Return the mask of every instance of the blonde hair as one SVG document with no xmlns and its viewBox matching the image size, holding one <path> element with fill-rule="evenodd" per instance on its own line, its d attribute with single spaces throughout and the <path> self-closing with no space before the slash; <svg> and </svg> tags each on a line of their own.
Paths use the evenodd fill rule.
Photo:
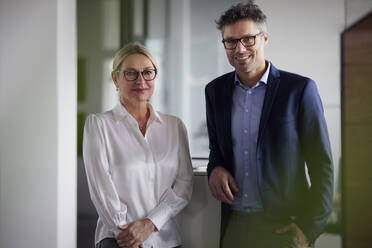
<svg viewBox="0 0 372 248">
<path fill-rule="evenodd" d="M 147 57 L 152 63 L 156 70 L 158 70 L 158 68 L 154 58 L 151 53 L 146 47 L 141 44 L 137 42 L 132 42 L 134 43 L 129 43 L 119 50 L 115 55 L 113 63 L 113 72 L 120 70 L 120 68 L 124 60 L 129 56 L 133 54 L 141 54 Z"/>
</svg>

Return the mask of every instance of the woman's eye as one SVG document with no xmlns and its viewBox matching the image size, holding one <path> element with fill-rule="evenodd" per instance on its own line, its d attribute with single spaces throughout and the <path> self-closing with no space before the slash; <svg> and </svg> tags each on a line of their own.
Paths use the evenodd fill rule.
<svg viewBox="0 0 372 248">
<path fill-rule="evenodd" d="M 129 71 L 125 73 L 129 76 L 135 76 L 137 73 L 133 71 Z"/>
</svg>

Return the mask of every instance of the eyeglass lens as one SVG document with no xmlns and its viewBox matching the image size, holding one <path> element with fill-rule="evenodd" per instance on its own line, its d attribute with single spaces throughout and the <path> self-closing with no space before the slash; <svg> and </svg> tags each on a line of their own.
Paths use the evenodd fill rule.
<svg viewBox="0 0 372 248">
<path fill-rule="evenodd" d="M 249 36 L 243 37 L 239 39 L 232 39 L 224 40 L 223 43 L 226 49 L 235 49 L 236 47 L 238 42 L 241 42 L 243 46 L 248 47 L 253 46 L 255 45 L 255 41 L 257 36 L 261 34 L 260 33 L 254 36 Z"/>
<path fill-rule="evenodd" d="M 123 71 L 125 79 L 129 81 L 134 81 L 138 79 L 139 75 L 139 73 L 141 73 L 144 80 L 148 81 L 153 80 L 156 76 L 156 70 L 145 70 L 141 72 L 135 71 L 136 70 L 133 70 L 129 71 Z"/>
</svg>

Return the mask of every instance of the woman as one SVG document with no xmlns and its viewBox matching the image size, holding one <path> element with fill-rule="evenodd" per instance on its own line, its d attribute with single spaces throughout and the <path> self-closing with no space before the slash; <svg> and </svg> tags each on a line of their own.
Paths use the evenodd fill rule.
<svg viewBox="0 0 372 248">
<path fill-rule="evenodd" d="M 157 67 L 152 55 L 145 47 L 137 43 L 132 43 L 119 50 L 114 59 L 113 65 L 112 78 L 120 95 L 120 103 L 112 110 L 102 113 L 89 115 L 86 121 L 84 131 L 83 151 L 85 167 L 87 174 L 90 194 L 99 216 L 95 238 L 96 247 L 136 247 L 177 247 L 181 245 L 181 239 L 178 226 L 175 217 L 187 204 L 191 197 L 192 191 L 192 169 L 186 130 L 182 122 L 176 117 L 156 112 L 147 100 L 153 95 Z"/>
</svg>

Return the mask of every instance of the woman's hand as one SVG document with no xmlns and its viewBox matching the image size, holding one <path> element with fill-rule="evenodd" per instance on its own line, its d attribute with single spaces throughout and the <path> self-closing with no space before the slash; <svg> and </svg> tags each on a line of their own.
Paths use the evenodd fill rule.
<svg viewBox="0 0 372 248">
<path fill-rule="evenodd" d="M 120 247 L 125 248 L 138 248 L 144 241 L 148 239 L 152 232 L 156 230 L 156 229 L 153 223 L 147 218 L 137 221 L 118 227 L 121 231 L 116 237 L 117 242 Z"/>
</svg>

